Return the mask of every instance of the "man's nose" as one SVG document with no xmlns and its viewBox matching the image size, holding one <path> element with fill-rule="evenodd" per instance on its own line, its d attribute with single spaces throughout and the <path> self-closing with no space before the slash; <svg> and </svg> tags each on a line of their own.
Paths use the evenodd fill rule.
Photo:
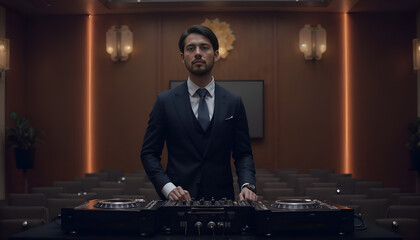
<svg viewBox="0 0 420 240">
<path fill-rule="evenodd" d="M 195 56 L 201 56 L 201 51 L 199 47 L 198 46 L 195 50 Z"/>
</svg>

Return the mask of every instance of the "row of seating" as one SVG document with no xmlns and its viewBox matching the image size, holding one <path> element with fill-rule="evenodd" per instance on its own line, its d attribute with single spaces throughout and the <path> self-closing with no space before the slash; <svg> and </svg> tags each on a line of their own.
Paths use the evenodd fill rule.
<svg viewBox="0 0 420 240">
<path fill-rule="evenodd" d="M 420 202 L 417 195 L 411 193 L 400 193 L 400 189 L 384 187 L 381 182 L 364 181 L 360 179 L 352 178 L 352 174 L 337 174 L 331 169 L 312 169 L 307 173 L 300 173 L 295 169 L 279 169 L 272 172 L 264 169 L 257 169 L 256 174 L 258 194 L 260 200 L 274 200 L 286 198 L 297 198 L 301 197 L 327 200 L 354 208 L 356 212 L 366 218 L 373 220 L 382 219 L 388 217 L 387 209 L 396 204 L 414 205 Z M 47 212 L 34 222 L 39 223 L 51 221 L 58 215 L 62 207 L 74 207 L 79 205 L 83 202 L 95 198 L 104 199 L 117 197 L 155 199 L 159 198 L 144 170 L 136 170 L 131 173 L 124 174 L 121 169 L 110 169 L 88 174 L 83 177 L 77 177 L 72 181 L 55 181 L 51 187 L 32 187 L 32 194 L 10 194 L 8 198 L 9 207 L 33 206 L 37 208 L 41 207 Z M 367 207 L 363 204 L 374 204 L 373 200 L 383 199 L 387 201 L 376 204 L 375 208 Z M 5 209 L 5 214 L 0 213 L 0 221 L 12 220 Z M 239 187 L 235 178 L 234 182 L 236 194 L 239 194 Z M 378 209 L 379 214 L 368 212 L 373 209 Z M 30 198 L 29 203 L 24 202 L 24 198 Z M 33 225 L 26 224 L 26 228 Z M 16 219 L 20 219 L 20 215 Z"/>
<path fill-rule="evenodd" d="M 88 173 L 83 177 L 77 177 L 72 181 L 57 181 L 53 182 L 53 186 L 45 187 L 32 187 L 31 193 L 10 193 L 7 197 L 6 201 L 0 205 L 0 240 L 7 239 L 12 235 L 19 232 L 54 221 L 60 213 L 62 208 L 70 208 L 78 206 L 89 200 L 97 198 L 101 199 L 112 198 L 145 198 L 145 194 L 149 198 L 158 199 L 157 195 L 143 170 L 136 170 L 129 174 L 123 175 L 122 169 L 111 169 L 107 170 L 102 170 L 98 173 Z"/>
</svg>

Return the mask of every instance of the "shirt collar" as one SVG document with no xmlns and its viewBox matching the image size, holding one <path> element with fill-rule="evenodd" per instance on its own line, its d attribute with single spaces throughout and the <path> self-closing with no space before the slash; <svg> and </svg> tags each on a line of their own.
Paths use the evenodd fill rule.
<svg viewBox="0 0 420 240">
<path fill-rule="evenodd" d="M 193 96 L 200 87 L 193 82 L 193 80 L 192 82 L 188 76 L 187 84 L 188 88 L 188 89 L 190 96 Z M 215 83 L 213 75 L 211 81 L 205 88 L 208 92 L 211 98 L 212 97 L 214 96 L 215 87 Z"/>
</svg>

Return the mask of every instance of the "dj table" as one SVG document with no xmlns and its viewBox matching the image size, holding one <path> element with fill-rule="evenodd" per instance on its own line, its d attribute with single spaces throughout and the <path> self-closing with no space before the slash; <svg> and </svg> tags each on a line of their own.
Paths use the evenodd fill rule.
<svg viewBox="0 0 420 240">
<path fill-rule="evenodd" d="M 297 234 L 289 234 L 284 236 L 272 237 L 273 238 L 257 235 L 242 235 L 238 234 L 221 236 L 217 235 L 215 237 L 208 235 L 203 236 L 192 235 L 188 236 L 180 235 L 168 235 L 160 233 L 147 237 L 142 237 L 137 235 L 117 234 L 102 234 L 98 233 L 94 234 L 85 234 L 75 235 L 64 233 L 61 229 L 58 223 L 50 223 L 46 225 L 28 230 L 29 231 L 22 232 L 11 237 L 10 240 L 39 240 L 43 239 L 48 240 L 67 240 L 71 239 L 84 240 L 137 240 L 141 239 L 148 240 L 229 240 L 227 239 L 236 240 L 259 240 L 276 239 L 307 240 L 357 240 L 404 240 L 401 236 L 397 235 L 370 222 L 366 222 L 366 230 L 360 230 L 348 235 L 339 236 L 335 235 L 313 234 L 305 234 L 301 235 Z"/>
<path fill-rule="evenodd" d="M 61 212 L 61 220 L 15 235 L 10 239 L 137 239 L 141 237 L 152 239 L 237 239 L 245 240 L 285 237 L 289 239 L 402 239 L 401 237 L 372 224 L 368 226 L 362 225 L 364 230 L 358 230 L 360 224 L 356 223 L 353 209 L 326 201 L 321 201 L 314 199 L 286 199 L 273 202 L 265 201 L 257 201 L 253 202 L 226 200 L 228 199 L 205 201 L 204 199 L 196 201 L 162 201 L 154 200 L 146 202 L 142 199 L 95 199 L 74 208 L 63 208 Z"/>
</svg>

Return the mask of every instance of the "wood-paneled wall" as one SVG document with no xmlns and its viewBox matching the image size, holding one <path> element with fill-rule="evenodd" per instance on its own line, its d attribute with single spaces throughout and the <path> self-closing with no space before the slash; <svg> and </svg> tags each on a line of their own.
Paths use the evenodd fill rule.
<svg viewBox="0 0 420 240">
<path fill-rule="evenodd" d="M 202 23 L 207 18 L 228 22 L 236 37 L 234 48 L 227 58 L 216 63 L 214 74 L 215 80 L 264 80 L 265 92 L 265 138 L 252 141 L 256 167 L 269 169 L 296 167 L 303 172 L 311 168 L 328 167 L 340 172 L 343 167 L 344 112 L 343 105 L 344 83 L 343 14 L 335 13 L 238 12 L 202 13 L 161 13 L 106 15 L 93 16 L 93 145 L 93 154 L 96 170 L 107 168 L 122 168 L 127 172 L 142 168 L 139 155 L 149 115 L 157 94 L 167 89 L 171 80 L 184 80 L 188 76 L 184 66 L 181 62 L 177 44 L 181 32 L 190 25 Z M 38 149 L 35 169 L 30 170 L 30 186 L 47 186 L 56 180 L 69 180 L 84 174 L 86 157 L 86 140 L 87 22 L 87 16 L 34 16 L 22 17 L 11 11 L 7 30 L 17 26 L 23 33 L 12 37 L 12 52 L 23 63 L 19 73 L 9 74 L 7 81 L 21 82 L 21 86 L 11 85 L 7 87 L 6 113 L 17 110 L 28 116 L 35 127 L 45 131 L 44 144 Z M 400 187 L 407 191 L 414 191 L 414 173 L 408 171 L 408 154 L 404 146 L 408 134 L 405 126 L 416 117 L 416 77 L 411 67 L 411 39 L 415 34 L 415 14 L 361 15 L 350 14 L 351 68 L 351 100 L 353 175 L 366 179 L 384 181 L 387 185 Z M 128 25 L 134 33 L 134 50 L 127 62 L 112 62 L 105 50 L 105 33 L 113 25 Z M 300 29 L 306 24 L 320 24 L 327 30 L 327 50 L 320 62 L 305 61 L 298 47 Z M 7 178 L 9 192 L 19 192 L 22 188 L 14 175 Z M 12 152 L 8 150 L 7 161 L 14 162 Z M 17 54 L 13 52 L 15 48 L 26 49 L 23 53 Z M 7 168 L 17 175 L 17 171 L 10 163 Z"/>
</svg>

